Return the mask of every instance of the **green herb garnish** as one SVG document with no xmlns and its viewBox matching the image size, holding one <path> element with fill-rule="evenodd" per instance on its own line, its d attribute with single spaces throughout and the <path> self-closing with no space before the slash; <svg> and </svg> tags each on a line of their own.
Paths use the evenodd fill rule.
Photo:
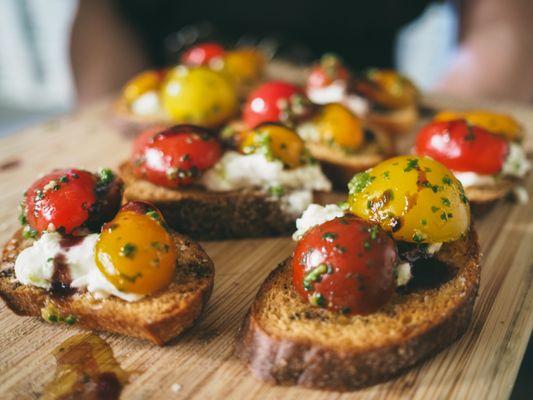
<svg viewBox="0 0 533 400">
<path fill-rule="evenodd" d="M 355 175 L 351 180 L 348 185 L 349 191 L 350 194 L 359 193 L 362 191 L 375 180 L 375 177 L 366 172 L 362 172 Z"/>
<path fill-rule="evenodd" d="M 119 254 L 124 257 L 131 258 L 133 258 L 136 251 L 136 246 L 130 243 L 126 243 L 125 245 L 121 247 L 120 252 Z"/>
</svg>

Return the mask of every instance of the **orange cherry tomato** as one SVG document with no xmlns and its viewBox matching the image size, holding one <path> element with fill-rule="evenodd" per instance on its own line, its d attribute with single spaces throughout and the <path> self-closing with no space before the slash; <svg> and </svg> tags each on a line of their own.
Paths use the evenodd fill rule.
<svg viewBox="0 0 533 400">
<path fill-rule="evenodd" d="M 177 125 L 167 129 L 156 128 L 146 131 L 139 136 L 134 143 L 131 161 L 135 175 L 158 185 L 172 188 L 182 185 L 188 185 L 205 170 L 211 167 L 221 158 L 222 150 L 220 143 L 208 129 L 192 125 Z"/>
<path fill-rule="evenodd" d="M 98 176 L 87 171 L 76 169 L 64 169 L 53 171 L 34 182 L 24 195 L 22 206 L 21 222 L 25 225 L 24 231 L 29 237 L 34 237 L 46 230 L 52 229 L 68 234 L 75 234 L 81 228 L 87 228 L 95 231 L 99 229 L 103 223 L 113 217 L 120 206 L 122 191 L 122 182 L 109 170 L 105 170 Z"/>
<path fill-rule="evenodd" d="M 394 269 L 397 263 L 398 255 L 394 241 L 379 226 L 364 221 L 349 214 L 314 227 L 309 230 L 298 243 L 292 257 L 293 285 L 298 294 L 305 300 L 315 305 L 346 314 L 368 314 L 377 310 L 391 298 L 395 288 Z"/>
<path fill-rule="evenodd" d="M 315 125 L 319 133 L 321 142 L 328 144 L 336 145 L 343 149 L 350 151 L 354 151 L 362 146 L 364 139 L 364 134 L 362 120 L 343 105 L 338 103 L 325 104 L 320 108 L 317 114 L 312 121 Z"/>
<path fill-rule="evenodd" d="M 260 153 L 271 158 L 280 160 L 283 164 L 289 168 L 295 168 L 300 166 L 305 162 L 306 154 L 305 144 L 295 131 L 280 124 L 266 123 L 259 126 L 246 134 L 244 139 L 240 146 L 241 151 L 246 154 L 255 153 Z"/>
<path fill-rule="evenodd" d="M 171 283 L 176 266 L 177 250 L 171 234 L 166 228 L 161 213 L 153 207 L 145 203 L 134 202 L 127 204 L 121 209 L 113 220 L 104 226 L 95 247 L 95 261 L 98 268 L 106 278 L 119 290 L 130 293 L 143 294 L 150 294 L 165 288 Z"/>
<path fill-rule="evenodd" d="M 470 125 L 464 120 L 455 120 L 447 122 L 433 122 L 422 128 L 417 137 L 415 145 L 415 152 L 419 155 L 426 155 L 440 162 L 451 170 L 461 172 L 473 172 L 485 175 L 493 175 L 500 172 L 509 151 L 509 143 L 501 137 L 495 135 L 480 127 Z"/>
<path fill-rule="evenodd" d="M 130 104 L 135 101 L 138 97 L 147 92 L 153 90 L 158 90 L 166 75 L 167 70 L 148 70 L 150 71 L 145 71 L 137 75 L 125 84 L 123 91 L 123 97 L 129 105 Z"/>
<path fill-rule="evenodd" d="M 415 86 L 411 81 L 394 70 L 380 69 L 371 69 L 354 80 L 353 85 L 353 89 L 358 93 L 369 99 L 379 106 L 390 109 L 395 109 L 405 107 L 415 103 L 418 96 L 418 92 Z"/>
</svg>

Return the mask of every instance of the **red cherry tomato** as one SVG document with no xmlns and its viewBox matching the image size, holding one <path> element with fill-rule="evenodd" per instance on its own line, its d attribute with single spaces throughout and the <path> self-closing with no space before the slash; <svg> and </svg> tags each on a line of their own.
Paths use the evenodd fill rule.
<svg viewBox="0 0 533 400">
<path fill-rule="evenodd" d="M 346 215 L 316 226 L 308 231 L 298 243 L 293 255 L 292 263 L 294 288 L 302 298 L 316 305 L 347 314 L 366 314 L 374 312 L 389 300 L 395 290 L 394 270 L 398 256 L 396 247 L 391 237 L 377 226 L 366 222 L 352 215 Z"/>
<path fill-rule="evenodd" d="M 189 66 L 193 66 L 208 65 L 210 61 L 217 58 L 221 58 L 224 54 L 224 48 L 220 45 L 216 43 L 212 42 L 207 42 L 198 44 L 190 48 L 182 54 L 180 60 L 182 64 Z"/>
<path fill-rule="evenodd" d="M 302 90 L 298 87 L 292 84 L 281 81 L 270 81 L 260 86 L 249 95 L 245 104 L 243 112 L 243 118 L 246 125 L 251 129 L 262 123 L 269 122 L 285 122 L 291 112 L 292 105 L 291 102 L 301 100 L 305 97 Z M 305 109 L 300 111 L 305 113 Z"/>
<path fill-rule="evenodd" d="M 22 222 L 29 227 L 30 236 L 35 236 L 49 229 L 51 224 L 57 230 L 67 234 L 75 234 L 77 229 L 83 227 L 97 231 L 103 223 L 112 218 L 120 206 L 122 194 L 122 181 L 115 178 L 110 170 L 103 170 L 100 176 L 78 169 L 65 169 L 54 171 L 37 180 L 25 193 L 23 200 L 23 209 Z"/>
<path fill-rule="evenodd" d="M 338 58 L 332 55 L 323 56 L 319 64 L 314 66 L 311 71 L 307 81 L 307 88 L 322 88 L 328 86 L 336 80 L 342 80 L 347 81 L 349 78 L 349 73 Z"/>
<path fill-rule="evenodd" d="M 140 135 L 134 143 L 131 161 L 133 166 L 135 175 L 148 180 L 158 185 L 172 188 L 177 186 L 190 184 L 203 171 L 211 167 L 221 158 L 222 152 L 221 145 L 208 129 L 191 125 L 179 125 L 166 129 L 157 128 L 149 130 Z"/>
<path fill-rule="evenodd" d="M 421 129 L 415 143 L 415 152 L 419 155 L 426 155 L 440 162 L 453 171 L 464 172 L 473 172 L 486 175 L 492 175 L 500 172 L 509 150 L 509 145 L 506 140 L 489 132 L 481 127 L 469 125 L 464 119 L 444 122 L 432 122 Z"/>
</svg>

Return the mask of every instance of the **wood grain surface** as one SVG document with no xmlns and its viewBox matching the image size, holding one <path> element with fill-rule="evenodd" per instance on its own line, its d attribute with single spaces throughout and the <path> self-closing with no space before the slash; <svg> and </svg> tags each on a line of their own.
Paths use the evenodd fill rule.
<svg viewBox="0 0 533 400">
<path fill-rule="evenodd" d="M 502 202 L 476 224 L 483 252 L 483 263 L 481 287 L 470 329 L 464 337 L 443 352 L 395 380 L 354 393 L 323 392 L 291 387 L 274 387 L 256 381 L 233 355 L 234 336 L 260 284 L 270 270 L 291 253 L 294 245 L 289 238 L 230 241 L 205 243 L 204 247 L 216 265 L 215 291 L 204 315 L 195 327 L 162 349 L 142 341 L 106 333 L 98 334 L 109 343 L 122 367 L 132 373 L 130 383 L 124 388 L 122 399 L 172 398 L 221 399 L 269 398 L 276 399 L 346 399 L 353 398 L 376 399 L 402 398 L 419 399 L 501 399 L 509 396 L 533 326 L 533 214 L 533 206 Z M 77 166 L 93 169 L 102 166 L 115 166 L 128 155 L 130 145 L 107 122 L 109 105 L 107 101 L 65 117 L 54 120 L 0 140 L 0 240 L 4 243 L 17 227 L 17 206 L 24 190 L 38 175 L 56 167 Z M 37 399 L 54 374 L 55 362 L 51 353 L 54 348 L 72 335 L 79 333 L 78 329 L 51 325 L 36 319 L 15 316 L 2 302 L 0 306 L 0 399 Z M 488 105 L 509 111 L 522 121 L 530 132 L 526 145 L 531 151 L 533 139 L 533 109 L 527 106 L 508 104 Z M 428 99 L 429 103 L 438 106 L 458 107 L 458 102 L 445 99 Z M 527 182 L 528 193 L 533 196 L 533 174 Z"/>
</svg>

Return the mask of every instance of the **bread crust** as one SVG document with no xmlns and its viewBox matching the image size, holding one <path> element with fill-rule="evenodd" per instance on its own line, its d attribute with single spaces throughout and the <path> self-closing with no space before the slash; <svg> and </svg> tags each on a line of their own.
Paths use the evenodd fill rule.
<svg viewBox="0 0 533 400">
<path fill-rule="evenodd" d="M 514 180 L 510 179 L 503 179 L 493 185 L 470 186 L 465 188 L 465 193 L 470 203 L 472 213 L 476 216 L 480 216 L 485 214 L 491 210 L 499 201 L 507 197 L 518 183 Z"/>
<path fill-rule="evenodd" d="M 192 325 L 202 312 L 210 297 L 214 281 L 214 267 L 211 260 L 199 245 L 182 235 L 175 233 L 173 238 L 177 248 L 178 258 L 175 278 L 168 288 L 134 302 L 128 302 L 113 296 L 97 300 L 89 292 L 78 292 L 72 295 L 63 297 L 55 296 L 45 289 L 19 283 L 15 277 L 14 266 L 16 258 L 23 249 L 30 246 L 32 241 L 23 239 L 20 230 L 4 246 L 0 267 L 0 296 L 11 310 L 19 315 L 42 317 L 42 309 L 51 310 L 63 319 L 72 315 L 75 319 L 75 326 L 86 329 L 107 331 L 148 340 L 158 345 L 164 344 Z"/>
<path fill-rule="evenodd" d="M 465 332 L 471 319 L 474 302 L 478 291 L 480 274 L 479 259 L 479 247 L 475 232 L 471 232 L 466 240 L 445 245 L 436 257 L 458 269 L 457 274 L 449 281 L 436 288 L 413 293 L 396 294 L 391 304 L 375 314 L 362 329 L 370 333 L 381 316 L 394 320 L 399 318 L 399 326 L 405 326 L 399 333 L 391 324 L 391 332 L 381 336 L 379 340 L 372 343 L 348 345 L 320 339 L 298 336 L 296 324 L 304 324 L 299 320 L 293 323 L 283 320 L 284 330 L 277 330 L 262 318 L 262 311 L 269 305 L 267 298 L 274 291 L 284 290 L 292 292 L 291 297 L 323 324 L 322 318 L 336 320 L 331 312 L 304 304 L 291 287 L 290 258 L 278 266 L 263 283 L 244 321 L 237 338 L 236 353 L 249 367 L 254 376 L 269 383 L 283 385 L 299 385 L 312 388 L 341 391 L 355 390 L 390 379 L 426 358 L 435 354 L 453 342 Z M 414 326 L 403 324 L 404 318 L 409 319 L 419 310 L 397 311 L 403 302 L 414 301 L 414 297 L 421 296 L 425 300 L 436 302 L 445 293 L 453 293 L 444 312 L 433 316 L 429 315 Z M 348 324 L 356 320 L 363 321 L 365 317 L 347 317 L 339 316 L 338 319 L 345 318 L 343 324 L 334 324 L 333 337 Z M 279 308 L 288 307 L 283 304 L 276 304 Z M 285 282 L 285 287 L 281 286 L 280 282 Z"/>
<path fill-rule="evenodd" d="M 397 110 L 386 111 L 388 112 L 371 110 L 369 112 L 365 117 L 366 122 L 370 128 L 381 130 L 391 135 L 404 134 L 409 133 L 414 127 L 419 117 L 418 107 L 415 103 L 411 105 Z"/>
<path fill-rule="evenodd" d="M 201 240 L 215 240 L 239 238 L 264 237 L 288 234 L 294 229 L 295 218 L 290 216 L 283 211 L 281 204 L 276 198 L 269 196 L 262 191 L 252 189 L 248 190 L 238 190 L 223 192 L 211 192 L 203 188 L 194 186 L 178 190 L 168 189 L 137 178 L 133 174 L 130 163 L 126 162 L 119 167 L 119 172 L 126 185 L 124 196 L 127 201 L 143 201 L 153 203 L 163 214 L 167 223 L 173 228 L 193 238 Z"/>
</svg>

